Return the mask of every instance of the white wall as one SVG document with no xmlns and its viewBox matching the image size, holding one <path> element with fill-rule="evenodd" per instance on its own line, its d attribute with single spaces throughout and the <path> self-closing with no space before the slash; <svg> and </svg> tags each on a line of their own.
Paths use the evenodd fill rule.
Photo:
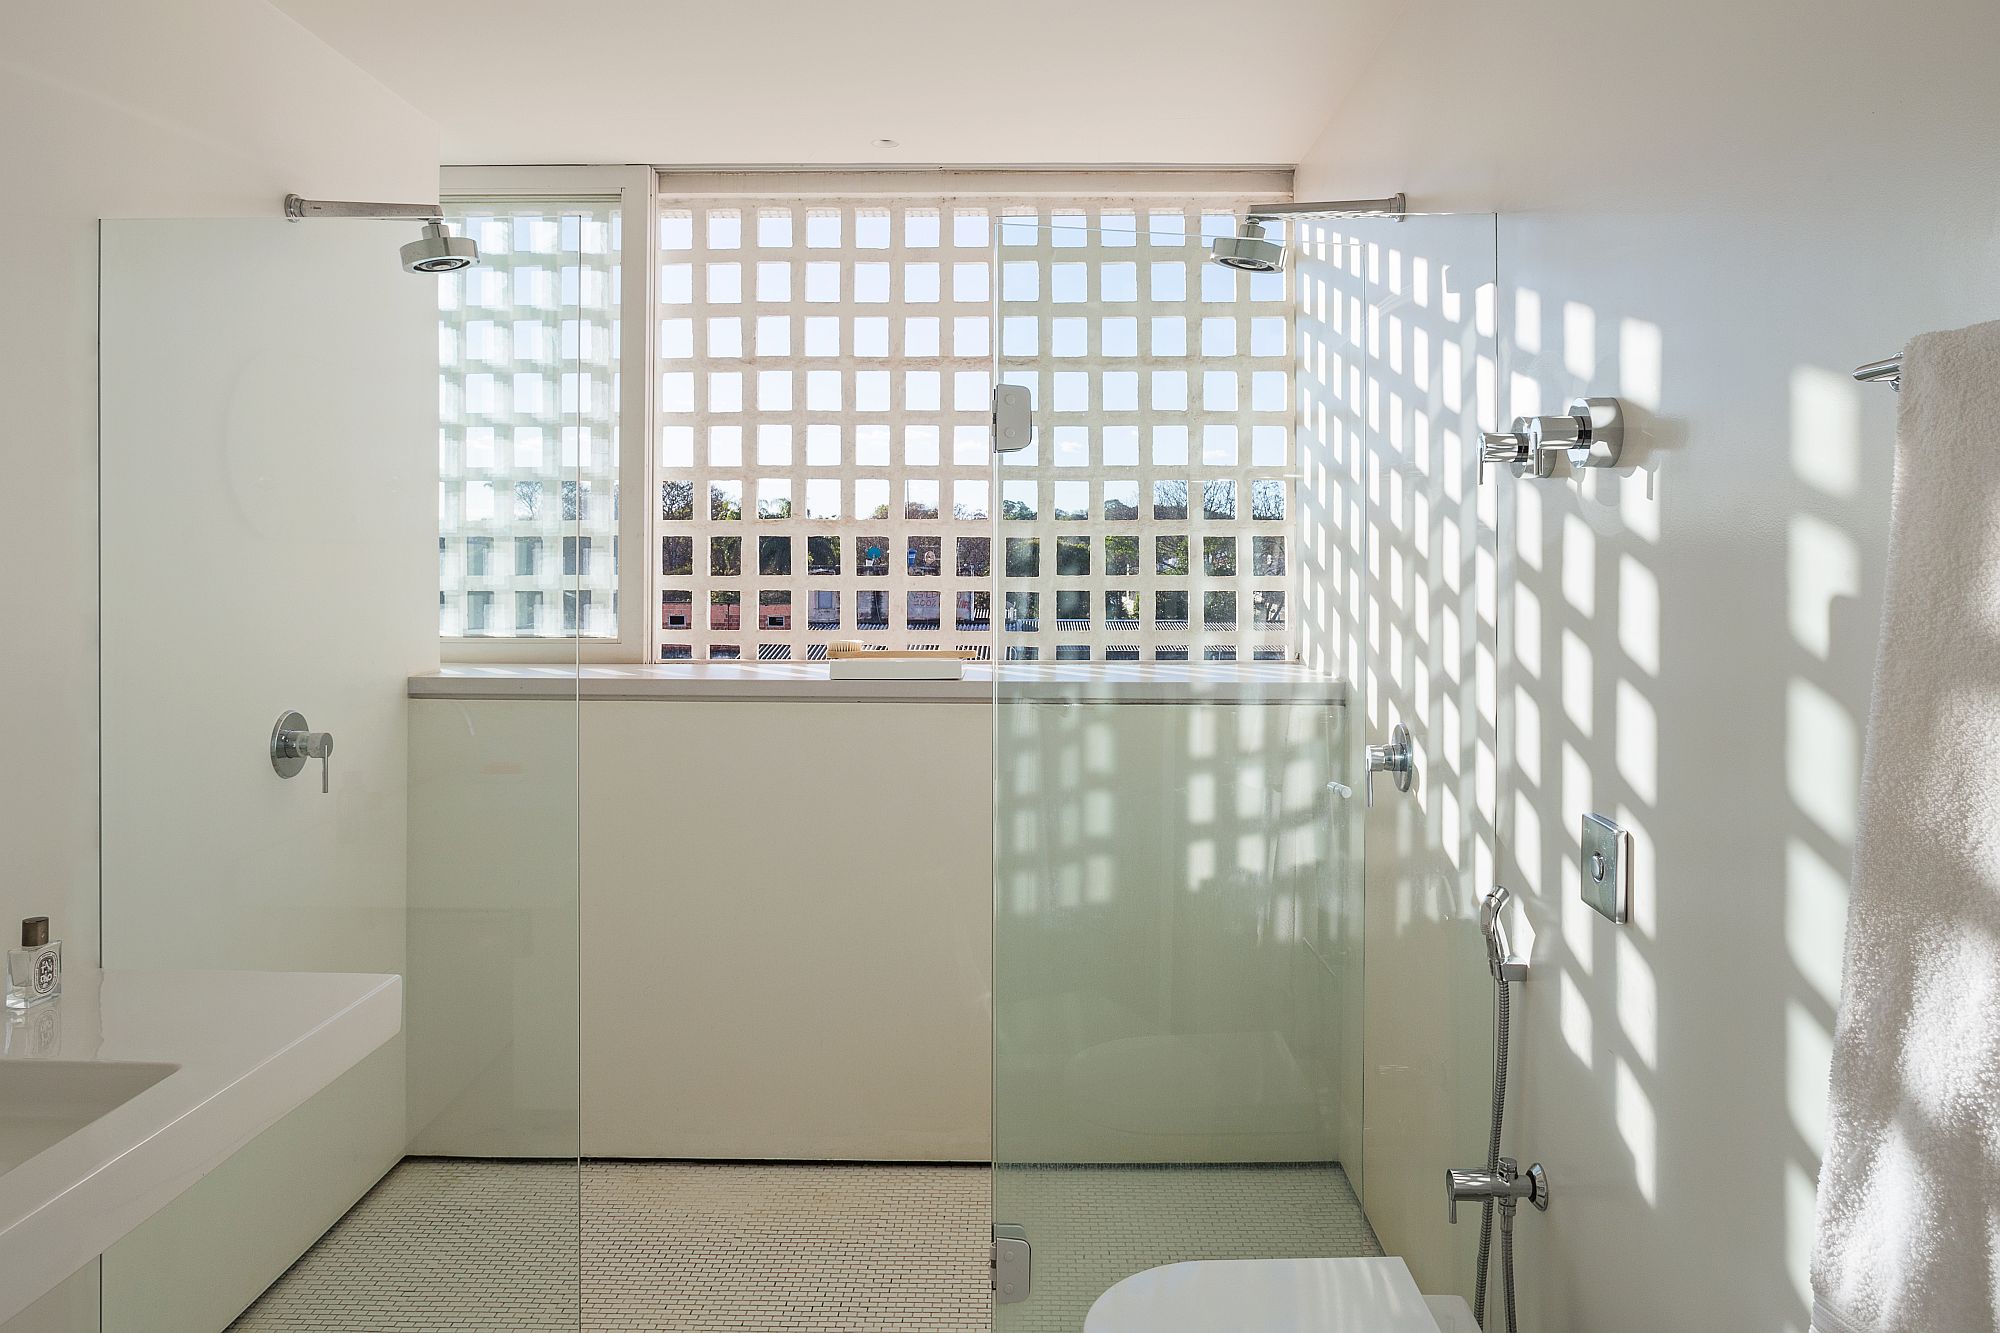
<svg viewBox="0 0 2000 1333">
<path fill-rule="evenodd" d="M 582 708 L 582 976 L 585 1151 L 588 1155 L 848 1159 L 980 1159 L 989 1145 L 991 904 L 990 711 L 976 703 L 725 703 L 690 705 L 605 700 Z"/>
<path fill-rule="evenodd" d="M 554 1156 L 577 1150 L 577 1031 L 581 1032 L 581 1149 L 586 1156 L 985 1161 L 995 1149 L 994 1010 L 999 1012 L 998 1151 L 1014 1162 L 1323 1160 L 1358 1156 L 1358 928 L 1346 857 L 1355 803 L 1330 806 L 1325 784 L 1342 746 L 1346 711 L 1320 688 L 1300 701 L 1172 706 L 1022 702 L 1001 710 L 1002 908 L 995 974 L 995 710 L 984 698 L 955 702 L 413 699 L 410 1092 L 413 1152 Z M 580 753 L 582 819 L 557 796 Z"/>
<path fill-rule="evenodd" d="M 1636 412 L 1627 465 L 1614 475 L 1497 485 L 1501 508 L 1501 876 L 1526 893 L 1535 964 L 1519 1005 L 1509 1150 L 1549 1165 L 1556 1204 L 1520 1223 L 1524 1326 L 1547 1329 L 1805 1328 L 1807 1255 L 1859 758 L 1883 568 L 1894 395 L 1846 381 L 1852 365 L 1895 353 L 1912 333 L 2000 317 L 2000 93 L 1990 76 L 2000 10 L 1969 0 L 1899 7 L 1691 4 L 1609 8 L 1564 0 L 1498 8 L 1454 1 L 1413 7 L 1299 170 L 1300 197 L 1409 191 L 1416 207 L 1498 209 L 1505 411 L 1557 409 L 1575 392 L 1618 393 Z M 1586 809 L 1612 812 L 1638 834 L 1636 920 L 1618 929 L 1579 906 L 1573 838 Z"/>
<path fill-rule="evenodd" d="M 6 704 L 0 707 L 0 752 L 17 758 L 0 777 L 0 843 L 7 847 L 8 871 L 0 880 L 0 922 L 43 911 L 52 916 L 74 966 L 95 965 L 98 955 L 98 835 L 97 224 L 100 217 L 272 217 L 287 190 L 332 197 L 423 197 L 435 191 L 438 157 L 436 129 L 404 103 L 260 0 L 194 0 L 166 7 L 125 0 L 81 0 L 57 6 L 8 6 L 0 20 L 0 177 L 9 184 L 0 215 L 0 273 L 10 300 L 0 327 L 0 356 L 10 368 L 8 549 L 20 576 L 0 590 L 0 622 L 6 626 Z M 105 575 L 130 580 L 158 576 L 150 563 Z M 168 962 L 170 940 L 132 961 Z M 189 647 L 204 653 L 227 650 L 210 642 Z"/>
<path fill-rule="evenodd" d="M 128 0 L 79 0 L 61 5 L 9 6 L 0 14 L 0 141 L 0 178 L 8 182 L 8 204 L 0 210 L 0 272 L 10 295 L 0 350 L 15 385 L 6 446 L 14 502 L 5 525 L 15 568 L 33 571 L 0 589 L 0 621 L 16 650 L 6 655 L 7 704 L 0 708 L 0 753 L 35 757 L 0 774 L 0 842 L 8 848 L 9 872 L 0 883 L 0 921 L 47 912 L 79 965 L 96 959 L 97 826 L 96 223 L 103 216 L 272 217 L 287 190 L 327 197 L 423 197 L 437 190 L 437 131 L 410 108 L 261 0 L 194 0 L 165 7 Z"/>
<path fill-rule="evenodd" d="M 581 1036 L 581 1151 L 591 1156 L 919 1160 L 984 1159 L 990 1148 L 992 846 L 991 708 L 972 703 L 594 701 L 413 699 L 410 1042 L 412 1151 L 447 1154 L 559 1155 L 578 1151 L 578 1032 Z M 573 782 L 581 756 L 581 820 Z"/>
<path fill-rule="evenodd" d="M 559 1158 L 580 1152 L 578 932 L 578 708 L 573 697 L 530 700 L 411 700 L 406 705 L 410 738 L 409 947 L 405 1035 L 408 1043 L 410 1151 L 417 1154 Z"/>
</svg>

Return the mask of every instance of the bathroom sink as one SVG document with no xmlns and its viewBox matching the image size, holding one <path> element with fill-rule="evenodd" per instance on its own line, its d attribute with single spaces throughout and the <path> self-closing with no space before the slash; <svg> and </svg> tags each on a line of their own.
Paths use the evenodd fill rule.
<svg viewBox="0 0 2000 1333">
<path fill-rule="evenodd" d="M 8 1063 L 0 1072 L 0 1173 L 5 1173 L 80 1130 L 150 1088 L 179 1068 L 173 1064 L 143 1062 L 23 1060 Z"/>
<path fill-rule="evenodd" d="M 265 1130 L 396 1036 L 401 1024 L 401 977 L 390 974 L 70 969 L 60 999 L 0 1020 L 0 1324 L 6 1323 L 71 1273 L 97 1257 Z"/>
</svg>

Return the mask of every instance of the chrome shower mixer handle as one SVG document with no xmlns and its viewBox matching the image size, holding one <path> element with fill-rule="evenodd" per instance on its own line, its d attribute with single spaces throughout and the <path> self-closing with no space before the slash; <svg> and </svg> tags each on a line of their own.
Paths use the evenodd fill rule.
<svg viewBox="0 0 2000 1333">
<path fill-rule="evenodd" d="M 1615 466 L 1622 452 L 1623 434 L 1622 406 L 1617 398 L 1578 398 L 1571 401 L 1567 416 L 1515 417 L 1508 432 L 1481 432 L 1479 466 L 1482 483 L 1486 463 L 1506 464 L 1516 476 L 1552 477 L 1558 455 L 1566 455 L 1573 468 L 1603 468 Z"/>
<path fill-rule="evenodd" d="M 1373 806 L 1373 777 L 1377 772 L 1387 773 L 1394 782 L 1398 791 L 1406 793 L 1412 789 L 1415 773 L 1414 755 L 1409 729 L 1403 724 L 1397 722 L 1392 729 L 1389 743 L 1365 746 L 1365 805 Z"/>
<path fill-rule="evenodd" d="M 270 746 L 270 758 L 274 770 L 282 779 L 296 776 L 312 758 L 321 762 L 322 794 L 330 793 L 330 758 L 333 747 L 333 739 L 330 733 L 310 730 L 305 718 L 298 711 L 287 711 L 279 719 L 273 730 Z"/>
</svg>

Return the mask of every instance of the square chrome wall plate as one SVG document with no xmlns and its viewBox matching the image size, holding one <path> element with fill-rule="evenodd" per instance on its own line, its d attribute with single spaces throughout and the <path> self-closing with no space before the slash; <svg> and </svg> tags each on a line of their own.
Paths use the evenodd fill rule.
<svg viewBox="0 0 2000 1333">
<path fill-rule="evenodd" d="M 1623 924 L 1629 920 L 1631 900 L 1632 859 L 1630 834 L 1605 816 L 1588 812 L 1583 816 L 1581 838 L 1581 896 L 1587 904 L 1614 923 Z"/>
</svg>

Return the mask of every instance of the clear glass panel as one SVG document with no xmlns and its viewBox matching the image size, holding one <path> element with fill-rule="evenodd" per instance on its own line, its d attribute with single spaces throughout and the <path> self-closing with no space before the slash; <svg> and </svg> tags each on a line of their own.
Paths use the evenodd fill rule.
<svg viewBox="0 0 2000 1333">
<path fill-rule="evenodd" d="M 1346 527 L 1330 527 L 1325 639 L 1350 644 L 1356 744 L 1385 742 L 1397 721 L 1412 728 L 1419 775 L 1410 795 L 1389 792 L 1379 776 L 1366 847 L 1368 1205 L 1384 1248 L 1404 1258 L 1424 1291 L 1472 1298 L 1479 1227 L 1450 1224 L 1438 1202 L 1442 1168 L 1485 1165 L 1491 1108 L 1494 993 L 1477 924 L 1477 902 L 1495 884 L 1495 845 L 1502 835 L 1490 763 L 1503 749 L 1496 698 L 1512 669 L 1501 664 L 1497 505 L 1520 484 L 1502 474 L 1479 483 L 1478 431 L 1495 428 L 1500 379 L 1494 312 L 1499 269 L 1493 215 L 1465 214 L 1318 223 L 1303 236 L 1299 279 L 1315 296 L 1301 307 L 1301 363 L 1335 366 L 1324 381 L 1301 371 L 1306 419 L 1328 422 L 1330 442 L 1344 431 L 1350 449 L 1330 448 L 1325 493 Z M 1333 596 L 1335 571 L 1354 595 Z"/>
<path fill-rule="evenodd" d="M 1204 263 L 1207 237 L 1232 230 L 1236 202 L 1096 204 L 1003 221 L 996 249 L 1000 378 L 1033 392 L 1036 444 L 995 462 L 998 600 L 1007 608 L 996 690 L 996 1221 L 1026 1227 L 1035 1253 L 1033 1296 L 995 1310 L 1002 1328 L 1078 1329 L 1096 1296 L 1125 1275 L 1182 1258 L 1365 1252 L 1369 1233 L 1340 1164 L 1360 1104 L 1356 1026 L 1358 881 L 1343 871 L 1353 830 L 1328 807 L 1347 732 L 1340 684 L 1297 663 L 1292 306 L 1289 274 L 1245 276 Z"/>
<path fill-rule="evenodd" d="M 459 280 L 403 272 L 397 258 L 415 223 L 274 220 L 105 222 L 101 265 L 102 877 L 100 938 L 83 942 L 77 963 L 102 959 L 103 1048 L 137 1056 L 150 1027 L 204 1050 L 302 1037 L 301 1056 L 264 1086 L 276 1099 L 253 1137 L 104 1254 L 102 1327 L 120 1332 L 236 1327 L 578 1329 L 577 702 L 574 639 L 544 664 L 536 698 L 466 699 L 438 673 L 440 589 L 464 616 L 474 590 L 493 591 L 490 627 L 508 623 L 497 572 L 509 558 L 495 529 L 472 572 L 473 528 L 438 522 L 441 369 L 448 411 L 475 304 L 438 297 Z M 601 449 L 563 450 L 596 423 L 560 395 L 581 369 L 562 332 L 587 318 L 583 222 L 550 223 L 549 291 L 507 334 L 551 353 L 540 417 L 553 513 L 536 531 L 556 544 L 593 535 L 588 508 L 563 516 L 562 489 L 588 481 Z M 333 742 L 330 754 L 273 766 L 274 724 L 291 709 Z M 465 415 L 444 448 L 447 471 L 470 465 Z M 589 590 L 586 574 L 563 574 L 557 552 L 552 602 Z M 391 978 L 382 1027 L 356 1019 L 374 1004 L 371 978 Z M 113 1005 L 173 1021 L 117 1026 Z"/>
<path fill-rule="evenodd" d="M 438 281 L 440 346 L 439 631 L 449 639 L 616 639 L 618 293 L 621 219 L 613 203 L 584 208 L 561 200 L 452 200 L 447 213 L 453 227 L 479 244 L 482 263 Z"/>
<path fill-rule="evenodd" d="M 1362 744 L 1396 717 L 1443 728 L 1452 709 L 1479 718 L 1472 666 L 1494 637 L 1472 599 L 1480 548 L 1444 531 L 1476 508 L 1464 433 L 1492 379 L 1491 335 L 1463 300 L 1492 279 L 1491 219 L 1434 239 L 1467 244 L 1413 280 L 1406 250 L 1399 279 L 1341 268 L 1349 241 L 1290 237 L 1293 261 L 1277 274 L 1243 275 L 1205 261 L 1210 239 L 1233 233 L 1242 200 L 1136 201 L 1004 218 L 996 240 L 996 375 L 1034 395 L 1034 446 L 994 460 L 993 599 L 1002 619 L 996 665 L 995 1223 L 1026 1228 L 1035 1266 L 1029 1299 L 995 1307 L 999 1328 L 1078 1330 L 1096 1298 L 1126 1275 L 1181 1260 L 1381 1254 L 1361 1197 L 1365 1125 L 1376 1124 L 1362 1057 L 1409 991 L 1431 983 L 1415 1053 L 1451 1090 L 1449 1106 L 1371 1137 L 1390 1142 L 1392 1222 L 1404 1222 L 1404 1159 L 1425 1161 L 1425 1208 L 1436 1212 L 1437 1171 L 1458 1163 L 1484 1055 L 1466 1038 L 1490 1019 L 1482 966 L 1458 976 L 1477 840 L 1490 845 L 1490 822 L 1454 823 L 1477 809 L 1469 746 L 1493 742 L 1482 722 L 1432 785 L 1408 797 L 1378 789 L 1375 814 L 1391 896 L 1364 896 Z M 1417 969 L 1384 981 L 1375 940 L 1401 935 L 1400 903 L 1435 924 L 1449 981 Z M 1464 1237 L 1441 1262 L 1413 1256 L 1420 1279 L 1449 1268 Z M 1370 633 L 1388 613 L 1400 618 L 1393 642 Z"/>
</svg>

